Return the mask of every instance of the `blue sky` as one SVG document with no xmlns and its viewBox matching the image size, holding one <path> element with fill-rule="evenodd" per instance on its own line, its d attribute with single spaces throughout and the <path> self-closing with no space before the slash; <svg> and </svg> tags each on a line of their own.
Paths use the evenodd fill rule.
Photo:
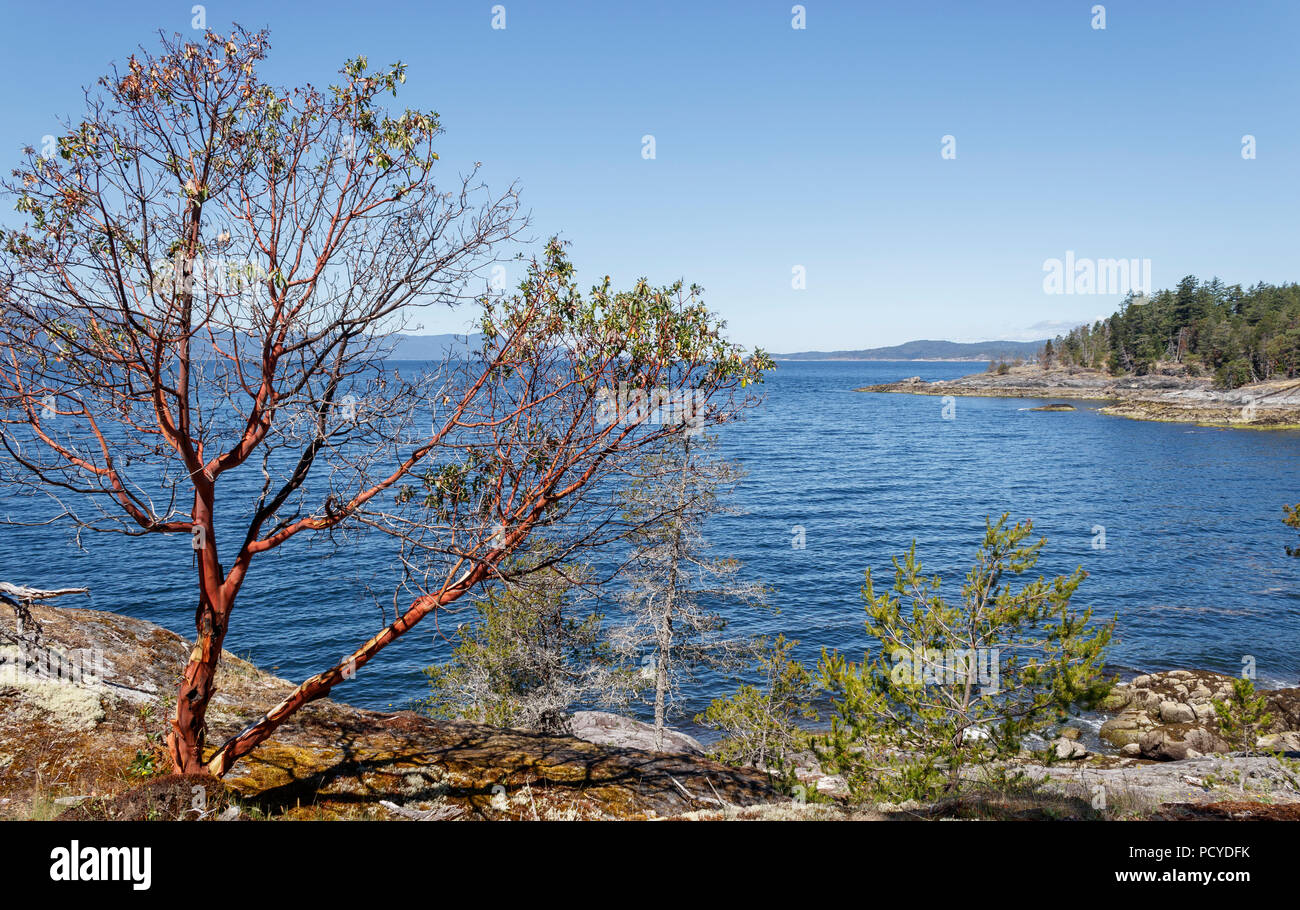
<svg viewBox="0 0 1300 910">
<path fill-rule="evenodd" d="M 791 28 L 791 2 L 504 2 L 506 29 L 492 29 L 492 2 L 215 2 L 204 3 L 209 27 L 270 27 L 272 50 L 263 73 L 274 82 L 328 84 L 343 59 L 364 52 L 375 65 L 401 60 L 410 66 L 401 105 L 439 110 L 447 131 L 441 151 L 448 169 L 480 160 L 493 187 L 518 179 L 538 237 L 557 232 L 569 240 L 580 277 L 698 282 L 740 342 L 779 351 L 867 347 L 923 338 L 1039 337 L 1113 311 L 1119 295 L 1048 295 L 1043 289 L 1043 261 L 1055 257 L 1150 259 L 1154 286 L 1170 286 L 1188 272 L 1238 282 L 1300 280 L 1300 2 L 1106 2 L 1106 30 L 1093 29 L 1092 1 L 847 3 L 807 0 L 805 30 Z M 192 2 L 18 3 L 2 3 L 0 166 L 79 110 L 82 88 L 158 31 L 189 31 Z M 466 312 L 428 322 L 430 331 L 459 330 Z M 1242 159 L 1242 136 L 1256 136 L 1257 158 Z M 945 135 L 955 137 L 956 158 L 940 157 Z M 641 157 L 645 134 L 655 136 L 655 159 Z M 806 269 L 806 289 L 791 288 L 794 267 Z"/>
</svg>

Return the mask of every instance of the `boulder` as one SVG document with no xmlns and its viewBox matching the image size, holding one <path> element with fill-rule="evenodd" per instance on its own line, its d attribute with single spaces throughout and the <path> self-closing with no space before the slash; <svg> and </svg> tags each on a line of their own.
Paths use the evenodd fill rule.
<svg viewBox="0 0 1300 910">
<path fill-rule="evenodd" d="M 599 711 L 580 711 L 574 713 L 570 720 L 570 731 L 573 736 L 586 742 L 619 748 L 628 748 L 655 751 L 655 731 L 653 725 L 620 715 Z M 661 753 L 701 755 L 705 753 L 704 747 L 694 738 L 679 731 L 664 729 Z"/>
<path fill-rule="evenodd" d="M 1220 738 L 1216 732 L 1206 727 L 1190 724 L 1169 724 L 1146 731 L 1138 742 L 1142 756 L 1159 760 L 1182 760 L 1213 752 L 1232 752 L 1230 744 Z"/>
<path fill-rule="evenodd" d="M 839 775 L 822 775 L 815 777 L 808 782 L 810 789 L 815 791 L 818 795 L 836 798 L 847 797 L 850 793 L 850 788 L 845 778 Z"/>
<path fill-rule="evenodd" d="M 1287 731 L 1287 732 L 1267 734 L 1259 738 L 1258 743 L 1259 748 L 1271 751 L 1279 751 L 1291 753 L 1300 753 L 1300 731 Z"/>
<path fill-rule="evenodd" d="M 1053 743 L 1055 757 L 1061 760 L 1076 760 L 1086 758 L 1089 753 L 1086 747 L 1078 741 L 1061 737 Z"/>
<path fill-rule="evenodd" d="M 1119 747 L 1139 742 L 1148 729 L 1154 725 L 1150 717 L 1140 710 L 1128 710 L 1104 722 L 1100 728 L 1099 735 L 1102 740 Z"/>
</svg>

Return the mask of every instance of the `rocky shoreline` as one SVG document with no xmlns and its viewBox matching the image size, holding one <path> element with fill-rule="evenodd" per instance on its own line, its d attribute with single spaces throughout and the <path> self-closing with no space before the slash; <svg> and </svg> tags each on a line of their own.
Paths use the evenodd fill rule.
<svg viewBox="0 0 1300 910">
<path fill-rule="evenodd" d="M 161 745 L 175 685 L 190 647 L 181 637 L 145 621 L 99 611 L 35 605 L 21 631 L 11 611 L 0 608 L 0 818 L 219 818 L 464 820 L 475 819 L 882 819 L 918 817 L 990 817 L 988 800 L 980 806 L 855 806 L 837 802 L 842 782 L 811 765 L 800 772 L 807 789 L 831 800 L 806 800 L 785 795 L 758 769 L 729 767 L 705 758 L 698 743 L 680 733 L 668 739 L 670 752 L 651 752 L 646 724 L 592 711 L 575 715 L 574 736 L 554 736 L 430 718 L 410 712 L 375 712 L 324 699 L 308 706 L 221 781 L 168 776 Z M 1300 811 L 1300 783 L 1294 762 L 1270 755 L 1211 754 L 1226 747 L 1206 706 L 1230 684 L 1228 677 L 1194 670 L 1141 676 L 1111 693 L 1100 735 L 1116 752 L 1087 747 L 1076 728 L 1024 755 L 1022 765 L 1046 795 L 995 807 L 998 817 L 1159 817 L 1170 812 L 1209 818 Z M 293 685 L 226 653 L 209 717 L 211 740 L 219 742 L 262 714 Z M 1267 692 L 1276 720 L 1260 746 L 1300 751 L 1300 688 Z M 194 803 L 196 785 L 205 797 Z"/>
<path fill-rule="evenodd" d="M 211 810 L 243 806 L 245 816 L 296 819 L 646 819 L 670 817 L 723 805 L 746 807 L 781 800 L 764 772 L 729 767 L 688 752 L 664 753 L 464 722 L 435 720 L 410 711 L 375 712 L 324 699 L 308 705 L 257 750 L 237 763 L 220 786 L 203 779 Z M 177 683 L 191 647 L 183 638 L 148 622 L 112 613 L 37 605 L 21 633 L 10 610 L 0 607 L 0 818 L 52 818 L 67 810 L 92 818 L 193 817 L 190 806 L 191 781 L 168 776 L 161 745 Z M 225 652 L 209 714 L 209 742 L 219 743 L 259 717 L 294 688 L 290 683 Z M 638 731 L 587 720 L 615 741 L 634 741 Z M 51 678 L 50 667 L 70 671 Z"/>
<path fill-rule="evenodd" d="M 1098 371 L 1070 368 L 1042 369 L 1040 365 L 1028 364 L 1009 368 L 1006 372 L 986 372 L 949 380 L 926 381 L 918 377 L 860 388 L 854 391 L 953 396 L 1106 401 L 1100 413 L 1142 420 L 1191 423 L 1207 426 L 1260 429 L 1300 429 L 1300 380 L 1274 380 L 1229 390 L 1215 389 L 1208 377 L 1193 377 L 1173 368 L 1142 376 L 1114 377 Z"/>
<path fill-rule="evenodd" d="M 1232 677 L 1206 671 L 1173 670 L 1160 673 L 1141 675 L 1113 690 L 1104 706 L 1113 716 L 1103 723 L 1099 732 L 1101 739 L 1118 748 L 1122 754 L 1158 760 L 1178 760 L 1231 751 L 1238 746 L 1221 735 L 1213 705 L 1214 700 L 1227 701 L 1232 693 Z M 1273 720 L 1267 729 L 1261 730 L 1255 746 L 1261 749 L 1300 754 L 1300 687 L 1259 691 Z"/>
</svg>

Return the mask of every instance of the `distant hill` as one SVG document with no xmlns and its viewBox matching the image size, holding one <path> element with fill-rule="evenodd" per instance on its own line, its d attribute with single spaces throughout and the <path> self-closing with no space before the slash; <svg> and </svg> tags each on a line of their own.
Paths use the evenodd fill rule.
<svg viewBox="0 0 1300 910">
<path fill-rule="evenodd" d="M 893 346 L 859 350 L 801 352 L 775 355 L 778 360 L 809 361 L 842 360 L 964 360 L 975 361 L 1023 358 L 1028 359 L 1037 355 L 1045 343 L 1045 339 L 1040 341 L 1021 342 L 1013 341 L 993 341 L 974 343 L 959 343 L 935 340 L 919 340 Z M 398 334 L 389 337 L 385 343 L 393 348 L 386 359 L 398 360 L 441 361 L 451 354 L 462 355 L 481 346 L 482 336 L 478 334 L 468 335 L 449 334 L 427 335 Z"/>
<path fill-rule="evenodd" d="M 450 355 L 465 357 L 471 350 L 475 352 L 482 348 L 483 335 L 476 333 L 469 335 L 457 334 L 415 335 L 398 333 L 384 335 L 376 340 L 378 350 L 389 360 L 442 361 Z M 240 349 L 242 357 L 260 357 L 261 336 L 244 333 L 240 337 Z M 214 348 L 205 335 L 195 334 L 191 349 L 197 354 L 209 357 L 213 356 Z M 230 351 L 235 337 L 231 332 L 222 332 L 216 334 L 223 350 Z"/>
<path fill-rule="evenodd" d="M 393 346 L 386 359 L 399 360 L 440 361 L 450 354 L 463 354 L 481 348 L 482 338 L 481 334 L 465 335 L 455 334 L 417 335 L 397 334 L 386 339 L 384 344 Z"/>
<path fill-rule="evenodd" d="M 859 350 L 815 351 L 773 355 L 779 360 L 813 361 L 838 360 L 992 360 L 1021 358 L 1028 359 L 1036 356 L 1045 343 L 1044 339 L 1026 342 L 1010 341 L 992 341 L 973 343 L 959 343 L 937 340 L 917 340 L 893 346 Z"/>
</svg>

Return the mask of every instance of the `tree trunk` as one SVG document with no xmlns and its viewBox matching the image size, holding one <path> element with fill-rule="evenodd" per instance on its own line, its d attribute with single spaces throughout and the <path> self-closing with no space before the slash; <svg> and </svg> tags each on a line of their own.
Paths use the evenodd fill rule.
<svg viewBox="0 0 1300 910">
<path fill-rule="evenodd" d="M 203 770 L 219 777 L 227 773 L 233 765 L 271 735 L 304 705 L 327 696 L 334 686 L 349 679 L 387 645 L 404 634 L 428 614 L 457 599 L 481 581 L 490 571 L 486 564 L 480 564 L 440 594 L 421 597 L 400 617 L 333 667 L 303 682 L 260 719 L 223 744 L 207 761 Z"/>
<path fill-rule="evenodd" d="M 666 704 L 669 668 L 668 664 L 671 645 L 671 630 L 665 635 L 663 631 L 665 627 L 661 626 L 661 632 L 656 659 L 656 681 L 654 715 L 654 751 L 662 751 L 666 718 Z M 665 617 L 666 623 L 671 621 Z"/>
<path fill-rule="evenodd" d="M 218 559 L 214 529 L 214 478 L 205 470 L 191 472 L 195 493 L 190 519 L 199 586 L 199 602 L 195 616 L 196 642 L 182 677 L 168 747 L 176 774 L 205 773 L 202 758 L 206 735 L 206 711 L 215 689 L 215 673 L 221 654 L 234 592 L 225 590 L 224 573 Z M 176 436 L 191 447 L 189 397 L 191 389 L 189 336 L 192 326 L 194 260 L 199 247 L 202 203 L 197 185 L 187 200 L 184 219 L 185 244 L 177 259 L 182 281 L 173 291 L 179 308 L 181 335 L 176 383 L 178 392 Z M 202 447 L 187 450 L 192 465 L 202 462 Z"/>
<path fill-rule="evenodd" d="M 206 710 L 215 690 L 215 676 L 227 630 L 234 592 L 226 589 L 223 570 L 218 561 L 215 538 L 213 534 L 211 491 L 196 496 L 193 540 L 199 579 L 199 602 L 196 612 L 196 641 L 181 680 L 168 748 L 175 772 L 182 774 L 206 774 L 202 755 L 206 740 Z"/>
<path fill-rule="evenodd" d="M 658 624 L 658 639 L 657 644 L 654 740 L 655 750 L 662 751 L 666 719 L 666 703 L 670 678 L 669 664 L 674 634 L 673 624 L 676 608 L 679 568 L 684 546 L 682 527 L 683 516 L 679 515 L 673 519 L 672 542 L 667 587 L 665 591 L 663 613 Z M 685 508 L 687 496 L 687 478 L 690 462 L 690 437 L 684 436 L 682 469 L 679 474 L 680 485 L 677 495 L 678 508 Z"/>
<path fill-rule="evenodd" d="M 182 774 L 206 773 L 202 757 L 206 739 L 206 710 L 215 690 L 214 679 L 225 635 L 227 611 L 223 606 L 214 603 L 204 594 L 201 599 L 197 614 L 198 638 L 183 675 L 178 696 L 176 715 L 172 722 L 172 734 L 167 741 L 175 772 Z"/>
</svg>

